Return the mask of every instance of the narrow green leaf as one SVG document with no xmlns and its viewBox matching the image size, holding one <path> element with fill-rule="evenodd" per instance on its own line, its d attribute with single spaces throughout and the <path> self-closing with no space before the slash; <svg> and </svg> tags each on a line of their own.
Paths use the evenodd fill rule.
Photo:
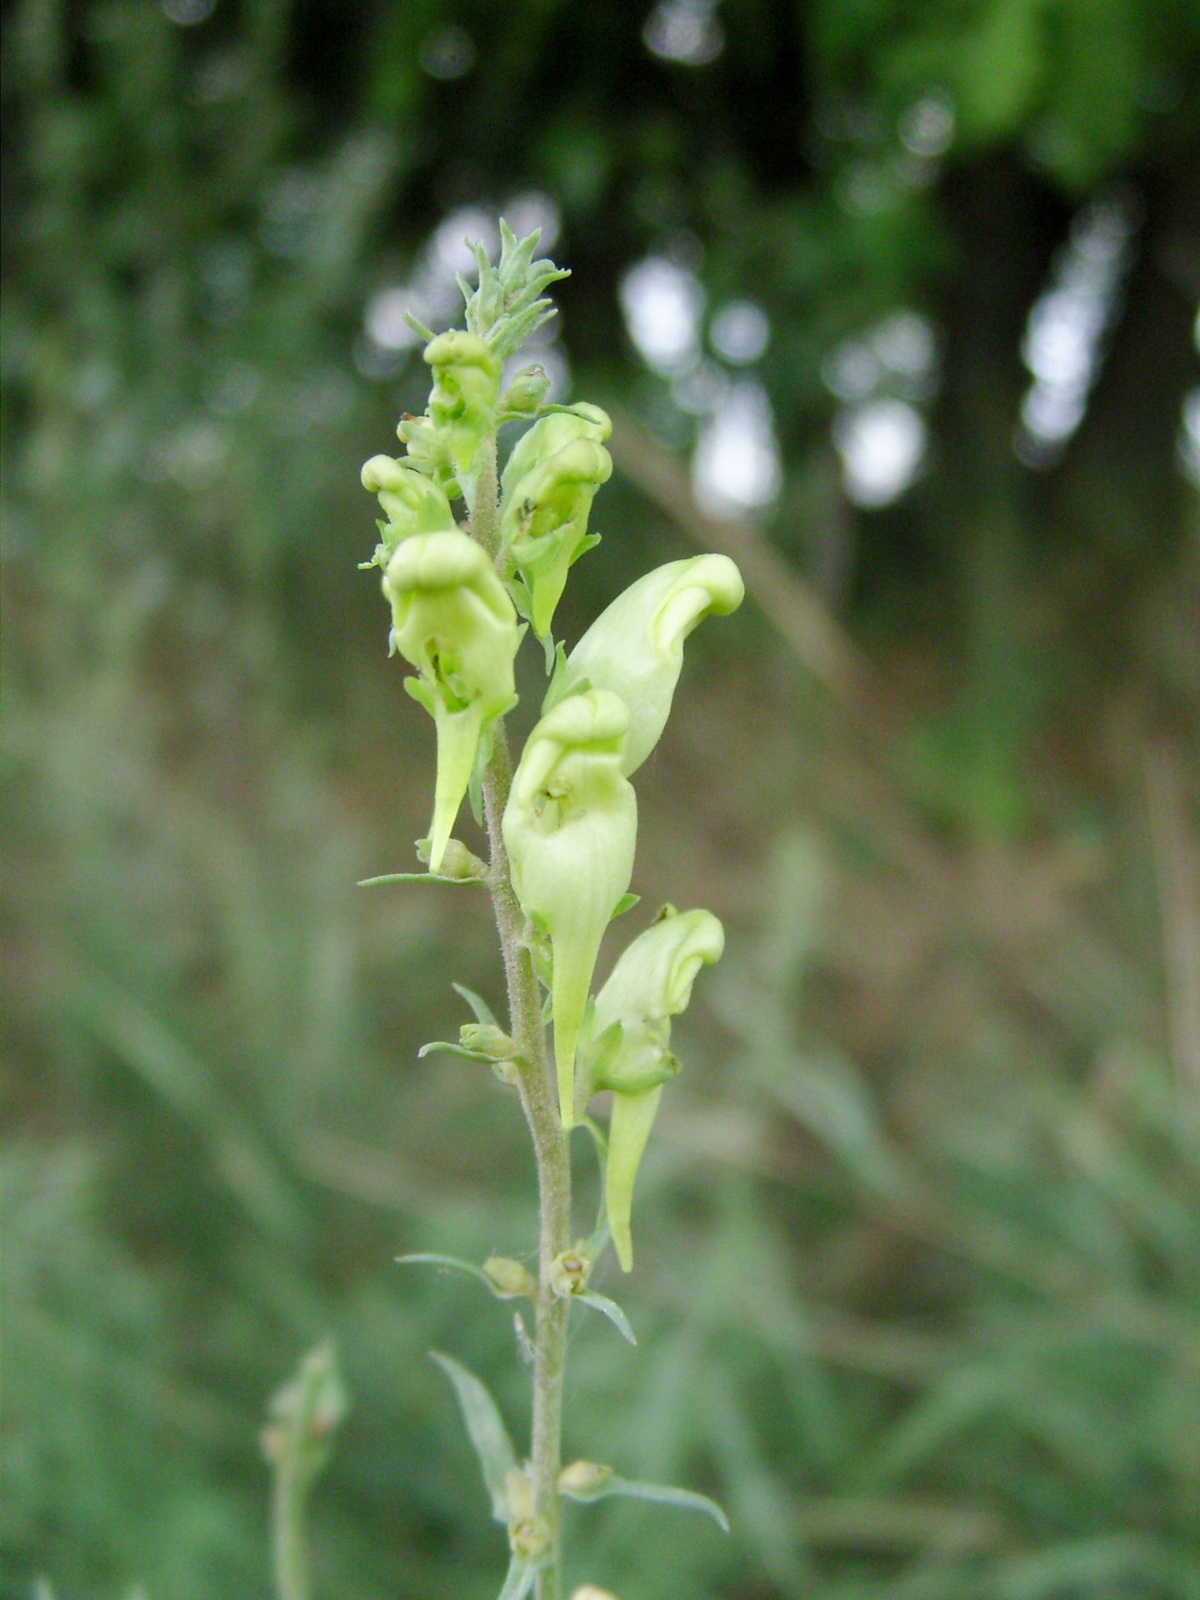
<svg viewBox="0 0 1200 1600">
<path fill-rule="evenodd" d="M 435 334 L 428 327 L 418 320 L 412 312 L 406 310 L 403 315 L 403 319 L 407 326 L 421 337 L 427 344 L 435 338 Z"/>
<path fill-rule="evenodd" d="M 444 1371 L 454 1386 L 469 1437 L 478 1459 L 491 1500 L 493 1518 L 504 1525 L 510 1520 L 506 1483 L 507 1474 L 516 1469 L 516 1457 L 501 1415 L 486 1386 L 471 1372 L 452 1358 L 440 1352 L 430 1351 L 430 1356 Z M 514 1594 L 528 1591 L 515 1589 Z"/>
<path fill-rule="evenodd" d="M 603 1129 L 586 1113 L 580 1120 L 590 1136 L 599 1168 L 599 1197 L 597 1217 L 594 1230 L 587 1244 L 586 1253 L 593 1262 L 598 1261 L 611 1236 L 607 1221 L 606 1194 L 607 1142 Z"/>
<path fill-rule="evenodd" d="M 511 576 L 506 579 L 506 585 L 519 615 L 527 622 L 532 622 L 532 600 L 527 586 L 517 576 Z"/>
<path fill-rule="evenodd" d="M 607 1141 L 603 1130 L 591 1116 L 585 1114 L 580 1117 L 578 1125 L 583 1126 L 590 1135 L 601 1169 L 601 1175 L 603 1178 L 603 1169 L 607 1154 Z"/>
<path fill-rule="evenodd" d="M 625 1497 L 672 1505 L 684 1509 L 700 1511 L 712 1517 L 726 1534 L 731 1530 L 724 1510 L 712 1499 L 696 1492 L 677 1487 L 623 1479 L 614 1472 L 605 1476 L 584 1491 L 560 1490 L 567 1497 L 587 1503 L 609 1497 Z"/>
<path fill-rule="evenodd" d="M 626 1315 L 620 1306 L 613 1300 L 596 1292 L 587 1290 L 572 1297 L 590 1307 L 609 1319 L 627 1341 L 632 1345 L 637 1346 L 637 1340 Z"/>
<path fill-rule="evenodd" d="M 462 1259 L 436 1253 L 423 1252 L 404 1255 L 394 1259 L 397 1264 L 405 1265 L 416 1264 L 430 1264 L 445 1270 L 459 1273 L 481 1281 L 491 1292 L 495 1292 L 493 1285 L 481 1268 L 475 1264 Z"/>
<path fill-rule="evenodd" d="M 641 896 L 628 891 L 618 902 L 609 922 L 615 920 L 630 910 L 640 902 Z"/>
<path fill-rule="evenodd" d="M 468 784 L 467 798 L 472 817 L 479 828 L 484 826 L 483 770 L 478 761 L 473 765 Z"/>
<path fill-rule="evenodd" d="M 536 1578 L 537 1568 L 521 1557 L 513 1554 L 504 1584 L 497 1600 L 524 1600 L 531 1591 Z"/>
<path fill-rule="evenodd" d="M 499 1022 L 487 1004 L 477 993 L 454 981 L 451 988 L 466 1002 L 477 1020 L 481 1025 L 500 1026 Z"/>
<path fill-rule="evenodd" d="M 368 887 L 394 883 L 411 882 L 431 882 L 458 885 L 484 881 L 475 877 L 453 877 L 426 872 L 411 872 L 382 875 L 358 881 L 358 887 Z"/>
</svg>

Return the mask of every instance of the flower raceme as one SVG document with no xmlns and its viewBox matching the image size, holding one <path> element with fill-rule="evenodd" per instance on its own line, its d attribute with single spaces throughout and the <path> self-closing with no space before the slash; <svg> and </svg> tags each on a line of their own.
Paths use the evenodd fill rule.
<svg viewBox="0 0 1200 1600">
<path fill-rule="evenodd" d="M 391 646 L 419 671 L 419 677 L 406 679 L 405 689 L 434 716 L 437 735 L 437 769 L 429 848 L 429 871 L 438 873 L 458 809 L 469 785 L 482 735 L 515 704 L 513 662 L 521 634 L 513 604 L 481 546 L 458 529 L 413 534 L 401 542 L 388 560 L 383 587 L 392 608 Z"/>
<path fill-rule="evenodd" d="M 744 598 L 744 585 L 735 563 L 725 555 L 707 554 L 664 564 L 629 586 L 594 622 L 557 671 L 543 707 L 549 709 L 584 687 L 609 689 L 619 695 L 630 710 L 631 722 L 624 753 L 624 773 L 631 776 L 653 750 L 666 723 L 682 667 L 684 641 L 706 616 L 732 614 Z"/>
<path fill-rule="evenodd" d="M 723 953 L 724 931 L 711 912 L 668 908 L 624 951 L 593 1000 L 589 990 L 607 924 L 628 904 L 639 812 L 630 778 L 653 750 L 669 716 L 688 637 L 705 616 L 733 612 L 743 599 L 742 581 L 733 562 L 714 553 L 669 563 L 632 584 L 591 626 L 568 657 L 550 630 L 572 564 L 597 541 L 587 525 L 596 490 L 611 476 L 609 417 L 593 404 L 546 405 L 550 380 L 536 363 L 512 373 L 502 394 L 501 369 L 555 309 L 542 292 L 566 273 L 536 256 L 537 232 L 519 240 L 502 220 L 497 264 L 476 244 L 477 286 L 461 277 L 466 327 L 438 334 L 407 318 L 423 339 L 432 385 L 425 411 L 399 421 L 403 459 L 375 455 L 362 469 L 363 486 L 378 496 L 383 513 L 374 558 L 391 612 L 390 644 L 416 671 L 404 687 L 435 719 L 437 766 L 430 836 L 417 847 L 433 878 L 487 883 L 496 910 L 509 986 L 508 1030 L 479 996 L 455 984 L 474 1015 L 453 1045 L 441 1040 L 422 1047 L 483 1061 L 519 1093 L 535 1141 L 540 1193 L 539 1261 L 535 1271 L 513 1256 L 491 1256 L 479 1267 L 430 1254 L 404 1257 L 465 1268 L 501 1298 L 534 1300 L 537 1320 L 531 1460 L 522 1466 L 496 1406 L 481 1381 L 448 1356 L 434 1353 L 458 1395 L 497 1518 L 508 1528 L 511 1561 L 502 1594 L 527 1597 L 534 1586 L 560 1593 L 563 1541 L 558 1496 L 587 1501 L 617 1492 L 722 1513 L 701 1495 L 618 1477 L 608 1466 L 583 1460 L 561 1467 L 561 1409 L 571 1303 L 601 1311 L 633 1342 L 622 1308 L 587 1287 L 603 1236 L 573 1245 L 568 1131 L 596 1091 L 613 1095 L 604 1168 L 605 1210 L 621 1268 L 632 1269 L 632 1199 L 638 1170 L 666 1083 L 681 1069 L 671 1047 L 672 1020 L 688 1006 L 696 973 Z M 502 720 L 516 702 L 513 658 L 529 623 L 555 673 L 512 778 Z M 492 853 L 487 865 L 450 834 L 466 792 L 486 811 Z M 497 431 L 510 421 L 529 424 L 496 483 Z M 547 1095 L 544 1013 L 533 990 L 548 989 L 557 1095 Z M 586 1584 L 572 1600 L 614 1600 Z M 451 506 L 461 495 L 467 512 L 459 527 Z M 420 877 L 400 872 L 368 883 Z"/>
<path fill-rule="evenodd" d="M 621 1268 L 631 1270 L 633 1257 L 631 1230 L 632 1195 L 637 1172 L 665 1084 L 681 1067 L 669 1048 L 672 1018 L 686 1010 L 697 971 L 720 958 L 725 944 L 721 921 L 704 909 L 679 912 L 668 905 L 653 924 L 627 947 L 591 1007 L 578 1051 L 588 1093 L 606 1089 L 614 1091 L 606 1169 L 606 1211 Z"/>
<path fill-rule="evenodd" d="M 632 876 L 637 824 L 635 792 L 623 774 L 624 743 L 630 723 L 630 711 L 616 694 L 595 688 L 569 698 L 546 714 L 531 732 L 515 774 L 502 825 L 515 891 L 526 916 L 550 941 L 552 959 L 551 999 L 560 1108 L 564 1128 L 575 1122 L 575 1055 L 599 945 Z"/>
<path fill-rule="evenodd" d="M 588 538 L 587 523 L 596 490 L 611 476 L 612 462 L 604 443 L 612 431 L 608 415 L 595 405 L 580 403 L 537 420 L 515 446 L 502 475 L 501 545 L 504 552 L 518 567 L 530 596 L 530 615 L 536 636 L 545 639 L 566 583 L 569 567 L 597 540 Z"/>
</svg>

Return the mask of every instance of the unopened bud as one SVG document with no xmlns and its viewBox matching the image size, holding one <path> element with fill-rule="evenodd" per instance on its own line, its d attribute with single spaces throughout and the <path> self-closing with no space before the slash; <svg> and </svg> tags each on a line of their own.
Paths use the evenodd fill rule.
<svg viewBox="0 0 1200 1600">
<path fill-rule="evenodd" d="M 593 1262 L 578 1247 L 561 1253 L 551 1265 L 548 1280 L 551 1291 L 556 1297 L 562 1298 L 580 1294 L 586 1288 L 592 1269 Z"/>
<path fill-rule="evenodd" d="M 550 380 L 542 365 L 536 363 L 523 369 L 516 374 L 500 401 L 500 411 L 521 416 L 532 416 L 538 411 L 545 401 L 550 388 Z"/>
<path fill-rule="evenodd" d="M 510 1519 L 513 1523 L 522 1522 L 533 1516 L 535 1500 L 531 1474 L 528 1466 L 513 1466 L 505 1475 L 504 1482 L 505 1501 L 510 1511 Z"/>
<path fill-rule="evenodd" d="M 491 1257 L 484 1261 L 482 1269 L 499 1298 L 535 1297 L 537 1292 L 537 1283 L 526 1267 L 514 1258 Z"/>
<path fill-rule="evenodd" d="M 593 1499 L 611 1476 L 613 1469 L 609 1466 L 582 1459 L 570 1464 L 561 1472 L 557 1481 L 558 1491 L 571 1498 L 582 1500 Z"/>
<path fill-rule="evenodd" d="M 439 870 L 441 876 L 461 880 L 482 880 L 486 875 L 487 869 L 485 863 L 456 838 L 449 838 L 445 844 Z M 430 858 L 431 842 L 428 837 L 416 841 L 417 858 L 428 865 Z"/>
<path fill-rule="evenodd" d="M 539 1562 L 547 1553 L 550 1547 L 550 1533 L 543 1519 L 535 1515 L 513 1522 L 508 1529 L 510 1547 L 514 1555 L 530 1564 Z"/>
<path fill-rule="evenodd" d="M 575 1590 L 570 1600 L 618 1600 L 610 1591 L 603 1590 L 591 1584 L 586 1584 Z"/>
<path fill-rule="evenodd" d="M 465 1048 L 478 1051 L 497 1061 L 510 1061 L 517 1055 L 517 1048 L 513 1039 L 497 1025 L 490 1023 L 468 1023 L 460 1026 L 460 1042 Z"/>
</svg>

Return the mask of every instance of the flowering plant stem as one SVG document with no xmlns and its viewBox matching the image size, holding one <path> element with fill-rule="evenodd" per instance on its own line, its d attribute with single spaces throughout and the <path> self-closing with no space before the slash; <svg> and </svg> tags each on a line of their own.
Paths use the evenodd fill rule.
<svg viewBox="0 0 1200 1600">
<path fill-rule="evenodd" d="M 728 614 L 742 599 L 742 582 L 729 558 L 713 554 L 668 564 L 634 583 L 595 621 L 570 657 L 550 629 L 570 565 L 600 541 L 586 530 L 592 499 L 611 471 L 608 416 L 594 404 L 544 405 L 549 383 L 540 366 L 526 367 L 503 389 L 503 362 L 554 311 L 541 291 L 565 273 L 534 255 L 537 233 L 518 240 L 502 221 L 499 265 L 476 246 L 479 287 L 462 281 L 468 327 L 433 336 L 418 324 L 434 379 L 425 416 L 406 414 L 398 427 L 405 458 L 372 457 L 361 476 L 385 513 L 374 558 L 391 612 L 390 647 L 416 669 L 405 689 L 434 718 L 438 760 L 432 825 L 417 849 L 433 882 L 486 881 L 499 933 L 509 1001 L 507 1034 L 481 998 L 455 984 L 476 1018 L 460 1028 L 459 1044 L 438 1040 L 421 1048 L 486 1062 L 518 1092 L 535 1151 L 539 1198 L 539 1265 L 536 1278 L 519 1259 L 492 1256 L 481 1265 L 425 1254 L 400 1257 L 464 1270 L 501 1298 L 530 1297 L 535 1309 L 530 1457 L 522 1462 L 487 1386 L 446 1352 L 429 1352 L 453 1385 L 497 1520 L 507 1528 L 510 1560 L 500 1600 L 563 1600 L 562 1500 L 630 1496 L 705 1512 L 726 1527 L 720 1507 L 692 1491 L 620 1477 L 611 1466 L 582 1459 L 563 1469 L 561 1435 L 568 1323 L 573 1302 L 602 1313 L 631 1344 L 636 1342 L 622 1307 L 587 1284 L 611 1236 L 622 1270 L 633 1267 L 631 1208 L 635 1177 L 665 1082 L 681 1069 L 669 1043 L 672 1020 L 686 1008 L 697 969 L 718 959 L 725 936 L 711 912 L 663 907 L 593 999 L 590 990 L 604 932 L 638 897 L 631 894 L 638 804 L 630 779 L 662 734 L 682 664 L 683 642 L 705 616 Z M 572 1242 L 569 1131 L 600 1088 L 614 1092 L 608 1140 L 591 1123 L 603 1176 L 601 1215 L 591 1239 Z M 551 682 L 515 770 L 504 725 L 517 700 L 513 664 L 526 627 L 544 647 Z M 485 864 L 452 835 L 456 815 L 467 794 L 482 811 L 491 852 Z M 530 423 L 498 476 L 497 429 L 512 420 Z M 457 523 L 450 502 L 462 494 L 470 529 Z M 553 1062 L 547 1046 L 546 1008 L 553 1020 Z"/>
<path fill-rule="evenodd" d="M 495 725 L 491 758 L 484 774 L 483 795 L 490 854 L 487 877 L 501 945 L 508 995 L 511 1035 L 516 1046 L 519 1095 L 533 1140 L 537 1169 L 540 1219 L 531 1448 L 535 1514 L 542 1520 L 549 1542 L 549 1559 L 537 1576 L 536 1600 L 562 1600 L 561 1500 L 556 1487 L 561 1467 L 562 1408 L 570 1301 L 551 1289 L 551 1264 L 570 1247 L 571 1175 L 567 1135 L 562 1127 L 547 1048 L 541 993 L 525 935 L 525 917 L 514 890 L 501 824 L 512 783 L 512 762 L 503 720 Z M 472 520 L 472 533 L 493 558 L 499 546 L 495 439 L 485 445 Z"/>
</svg>

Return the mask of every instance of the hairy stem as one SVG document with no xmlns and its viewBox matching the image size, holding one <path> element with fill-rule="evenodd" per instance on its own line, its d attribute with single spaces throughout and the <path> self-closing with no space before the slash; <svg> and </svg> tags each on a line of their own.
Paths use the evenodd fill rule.
<svg viewBox="0 0 1200 1600">
<path fill-rule="evenodd" d="M 536 1511 L 549 1533 L 551 1554 L 537 1581 L 536 1600 L 562 1600 L 561 1504 L 556 1486 L 561 1467 L 561 1429 L 569 1301 L 552 1293 L 549 1272 L 556 1258 L 570 1247 L 571 1177 L 567 1137 L 562 1128 L 547 1050 L 540 989 L 525 939 L 525 919 L 512 886 L 509 862 L 500 825 L 512 782 L 512 762 L 502 721 L 494 729 L 492 756 L 484 777 L 484 804 L 490 851 L 488 879 L 502 950 L 508 992 L 511 1034 L 519 1050 L 519 1090 L 535 1151 L 539 1193 L 539 1291 L 537 1296 L 531 1451 Z M 487 449 L 478 480 L 471 531 L 494 559 L 498 551 L 496 458 L 494 440 Z"/>
</svg>

